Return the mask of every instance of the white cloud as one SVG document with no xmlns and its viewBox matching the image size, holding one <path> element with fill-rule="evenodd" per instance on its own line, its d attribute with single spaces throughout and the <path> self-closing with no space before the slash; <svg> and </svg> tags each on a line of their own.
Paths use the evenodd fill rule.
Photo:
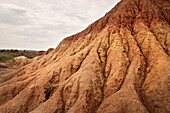
<svg viewBox="0 0 170 113">
<path fill-rule="evenodd" d="M 51 47 L 55 48 L 60 41 L 64 38 L 71 35 L 81 31 L 87 27 L 92 23 L 101 17 L 111 9 L 116 3 L 121 0 L 100 0 L 102 1 L 96 0 L 0 0 L 0 49 L 5 48 L 29 49 L 45 50 Z"/>
</svg>

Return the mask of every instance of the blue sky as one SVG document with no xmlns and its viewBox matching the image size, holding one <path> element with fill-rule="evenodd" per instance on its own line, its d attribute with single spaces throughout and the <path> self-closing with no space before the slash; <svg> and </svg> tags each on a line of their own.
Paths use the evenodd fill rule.
<svg viewBox="0 0 170 113">
<path fill-rule="evenodd" d="M 0 0 L 0 49 L 21 49 L 42 50 L 46 50 L 51 47 L 56 48 L 60 41 L 67 37 L 83 30 L 87 27 L 92 23 L 103 16 L 121 0 Z"/>
</svg>

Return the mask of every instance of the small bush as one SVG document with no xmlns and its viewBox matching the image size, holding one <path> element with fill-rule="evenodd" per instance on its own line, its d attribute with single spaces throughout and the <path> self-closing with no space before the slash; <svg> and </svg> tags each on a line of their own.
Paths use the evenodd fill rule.
<svg viewBox="0 0 170 113">
<path fill-rule="evenodd" d="M 13 59 L 14 57 L 9 55 L 3 54 L 1 54 L 0 57 L 0 62 L 4 62 L 11 61 L 9 60 L 16 61 Z"/>
<path fill-rule="evenodd" d="M 9 55 L 13 57 L 13 58 L 18 57 L 22 55 Z"/>
<path fill-rule="evenodd" d="M 30 59 L 34 58 L 34 56 L 24 56 Z"/>
</svg>

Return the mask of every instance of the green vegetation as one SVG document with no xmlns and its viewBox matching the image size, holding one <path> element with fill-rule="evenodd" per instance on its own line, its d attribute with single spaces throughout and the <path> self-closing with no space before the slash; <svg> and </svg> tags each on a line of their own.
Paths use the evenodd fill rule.
<svg viewBox="0 0 170 113">
<path fill-rule="evenodd" d="M 24 50 L 10 49 L 0 49 L 0 62 L 4 62 L 11 61 L 12 60 L 13 62 L 15 57 L 24 56 L 30 59 L 31 59 L 42 54 L 39 54 L 39 52 L 43 52 L 44 51 L 40 51 L 28 50 Z M 37 55 L 36 53 L 37 51 Z"/>
<path fill-rule="evenodd" d="M 0 62 L 6 62 L 11 60 L 11 61 L 15 62 L 14 57 L 9 55 L 3 54 L 1 54 L 0 57 Z"/>
<path fill-rule="evenodd" d="M 34 56 L 24 56 L 30 59 L 34 58 Z"/>
<path fill-rule="evenodd" d="M 8 55 L 10 56 L 14 57 L 13 58 L 21 56 L 19 55 Z"/>
<path fill-rule="evenodd" d="M 0 54 L 0 62 L 4 62 L 11 61 L 15 62 L 15 59 L 13 58 L 18 57 L 22 55 L 10 55 L 4 54 Z M 34 56 L 24 56 L 30 59 L 34 58 Z"/>
</svg>

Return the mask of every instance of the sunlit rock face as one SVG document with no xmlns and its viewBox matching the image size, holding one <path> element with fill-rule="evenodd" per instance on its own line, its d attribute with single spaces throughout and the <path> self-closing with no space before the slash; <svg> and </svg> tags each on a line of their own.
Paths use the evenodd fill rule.
<svg viewBox="0 0 170 113">
<path fill-rule="evenodd" d="M 0 113 L 25 113 L 29 112 L 34 113 L 166 113 L 170 112 L 170 92 L 169 94 L 170 83 L 169 79 L 170 75 L 170 13 L 170 0 L 123 0 L 102 18 L 96 21 L 83 31 L 77 34 L 64 39 L 57 48 L 44 55 L 35 59 L 28 64 L 9 74 L 7 80 L 0 84 Z"/>
</svg>

